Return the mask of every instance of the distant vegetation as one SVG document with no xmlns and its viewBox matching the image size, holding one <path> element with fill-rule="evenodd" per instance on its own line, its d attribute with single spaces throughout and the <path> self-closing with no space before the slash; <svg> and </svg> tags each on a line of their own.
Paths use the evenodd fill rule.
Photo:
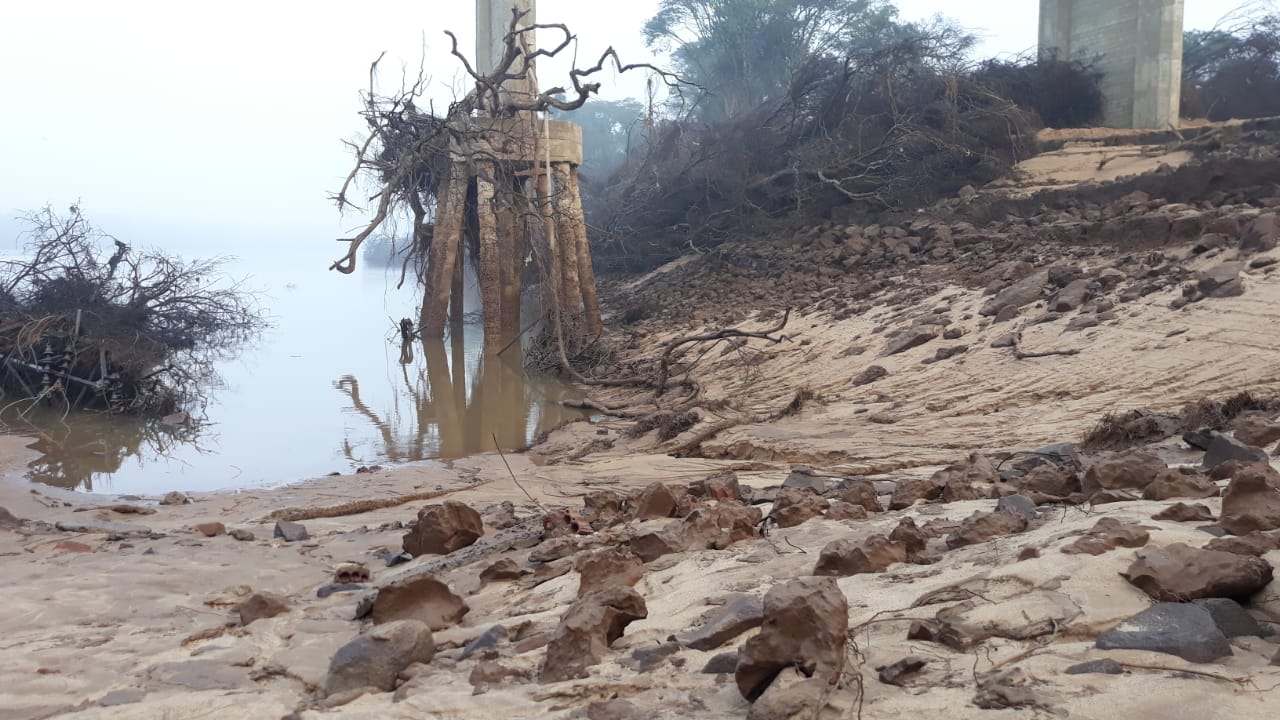
<svg viewBox="0 0 1280 720">
<path fill-rule="evenodd" d="M 1184 36 L 1182 116 L 1217 120 L 1280 116 L 1280 15 L 1261 4 L 1229 15 L 1212 30 L 1187 32 Z"/>
</svg>

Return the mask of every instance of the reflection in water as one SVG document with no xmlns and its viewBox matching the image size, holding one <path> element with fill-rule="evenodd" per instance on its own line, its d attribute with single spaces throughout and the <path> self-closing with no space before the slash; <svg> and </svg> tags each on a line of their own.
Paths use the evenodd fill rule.
<svg viewBox="0 0 1280 720">
<path fill-rule="evenodd" d="M 494 436 L 503 450 L 517 450 L 526 447 L 533 438 L 566 422 L 581 417 L 581 413 L 563 408 L 560 401 L 572 396 L 572 391 L 554 380 L 526 375 L 519 363 L 519 347 L 513 347 L 503 356 L 481 352 L 482 343 L 466 343 L 465 333 L 458 332 L 446 340 L 422 340 L 416 351 L 413 343 L 402 344 L 397 376 L 390 379 L 396 390 L 388 408 L 379 413 L 362 397 L 360 380 L 348 374 L 333 384 L 351 403 L 347 410 L 363 417 L 375 429 L 379 439 L 375 447 L 362 446 L 348 432 L 340 452 L 351 462 L 406 462 L 435 458 L 454 459 L 494 449 Z"/>
<path fill-rule="evenodd" d="M 5 413 L 0 419 L 10 431 L 37 438 L 29 447 L 41 455 L 28 464 L 27 479 L 63 488 L 94 492 L 94 478 L 113 475 L 126 463 L 164 462 L 172 450 L 184 445 L 198 447 L 199 426 L 168 426 L 158 422 L 86 411 L 67 415 L 61 410 L 40 406 L 20 415 L 15 409 Z"/>
</svg>

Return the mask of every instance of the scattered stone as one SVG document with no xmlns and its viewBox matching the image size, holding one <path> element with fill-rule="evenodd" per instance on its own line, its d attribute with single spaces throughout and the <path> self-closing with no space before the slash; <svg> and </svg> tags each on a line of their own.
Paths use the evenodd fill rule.
<svg viewBox="0 0 1280 720">
<path fill-rule="evenodd" d="M 889 507 L 890 510 L 899 510 L 908 508 L 921 500 L 929 501 L 939 499 L 945 487 L 932 478 L 905 478 L 897 481 L 892 494 Z"/>
<path fill-rule="evenodd" d="M 435 645 L 430 628 L 423 623 L 411 620 L 403 620 L 375 626 L 340 648 L 331 661 L 324 688 L 326 695 L 330 695 L 370 687 L 383 691 L 393 690 L 400 673 L 412 663 L 429 663 L 435 655 Z"/>
<path fill-rule="evenodd" d="M 223 523 L 219 522 L 210 522 L 198 524 L 195 529 L 206 537 L 213 537 L 226 534 L 226 529 Z"/>
<path fill-rule="evenodd" d="M 808 491 L 789 489 L 784 489 L 779 491 L 770 516 L 781 528 L 797 526 L 810 519 L 822 516 L 828 504 L 826 500 Z"/>
<path fill-rule="evenodd" d="M 1241 250 L 1256 252 L 1264 252 L 1274 249 L 1280 241 L 1280 215 L 1272 212 L 1257 216 L 1246 228 L 1241 239 Z"/>
<path fill-rule="evenodd" d="M 620 698 L 606 701 L 600 701 L 592 703 L 586 709 L 586 720 L 644 720 L 649 717 L 648 713 L 641 712 L 639 708 L 629 701 Z"/>
<path fill-rule="evenodd" d="M 1249 596 L 1266 586 L 1271 581 L 1273 574 L 1272 566 L 1260 558 L 1224 552 L 1193 548 L 1180 542 L 1163 547 L 1139 550 L 1135 561 L 1121 575 L 1156 600 L 1168 602 L 1185 602 L 1193 599 L 1222 597 L 1231 598 Z"/>
<path fill-rule="evenodd" d="M 1082 492 L 1087 496 L 1091 497 L 1102 490 L 1143 489 L 1167 469 L 1167 465 L 1154 454 L 1145 450 L 1132 449 L 1109 454 L 1091 465 L 1086 471 L 1082 480 Z"/>
<path fill-rule="evenodd" d="M 1036 505 L 1030 498 L 1020 495 L 1012 495 L 1000 498 L 997 502 L 996 507 L 997 511 L 1011 512 L 1024 518 L 1029 522 L 1036 520 L 1039 516 L 1036 509 Z"/>
<path fill-rule="evenodd" d="M 1098 636 L 1095 646 L 1101 649 L 1133 649 L 1172 654 L 1191 662 L 1206 663 L 1232 654 L 1230 643 L 1217 626 L 1208 610 L 1196 604 L 1169 602 L 1161 602 L 1122 622 L 1119 626 Z"/>
<path fill-rule="evenodd" d="M 1203 463 L 1206 468 L 1213 469 L 1225 462 L 1231 460 L 1237 460 L 1245 463 L 1268 462 L 1268 455 L 1264 449 L 1248 445 L 1234 438 L 1222 434 L 1218 434 L 1213 437 L 1206 452 Z"/>
<path fill-rule="evenodd" d="M 238 541 L 245 542 L 250 542 L 255 540 L 255 534 L 247 529 L 240 529 L 238 528 L 228 531 L 229 536 Z"/>
<path fill-rule="evenodd" d="M 960 528 L 948 535 L 945 541 L 948 548 L 953 549 L 981 543 L 995 538 L 1025 531 L 1029 525 L 1027 519 L 1020 514 L 1003 510 L 992 512 L 976 512 L 962 522 Z"/>
<path fill-rule="evenodd" d="M 897 686 L 905 686 L 907 677 L 922 670 L 928 662 L 926 658 L 915 656 L 909 656 L 889 665 L 876 668 L 880 682 Z"/>
<path fill-rule="evenodd" d="M 188 504 L 192 501 L 185 493 L 177 491 L 172 491 L 164 495 L 160 501 L 160 505 L 168 506 Z"/>
<path fill-rule="evenodd" d="M 641 580 L 644 574 L 643 560 L 630 552 L 614 548 L 605 548 L 580 556 L 576 562 L 576 568 L 580 574 L 580 582 L 577 595 L 580 598 L 608 587 L 633 586 Z"/>
<path fill-rule="evenodd" d="M 118 504 L 109 506 L 105 508 L 120 514 L 143 515 L 151 515 L 157 513 L 154 508 L 143 506 L 127 504 Z"/>
<path fill-rule="evenodd" d="M 508 638 L 509 632 L 505 626 L 499 624 L 493 626 L 466 644 L 459 656 L 459 660 L 465 660 L 482 651 L 494 648 L 503 640 Z"/>
<path fill-rule="evenodd" d="M 1228 638 L 1251 636 L 1256 637 L 1263 637 L 1265 633 L 1259 624 L 1240 604 L 1233 600 L 1225 598 L 1206 598 L 1193 601 L 1194 604 L 1204 608 L 1208 611 L 1219 630 Z"/>
<path fill-rule="evenodd" d="M 939 336 L 937 330 L 929 326 L 918 326 L 904 331 L 895 338 L 889 341 L 880 356 L 885 357 L 895 355 L 925 344 Z"/>
<path fill-rule="evenodd" d="M 907 561 L 907 550 L 903 545 L 891 541 L 883 535 L 872 535 L 860 541 L 850 539 L 834 540 L 823 547 L 813 573 L 813 575 L 843 577 L 859 574 L 879 572 L 894 564 Z"/>
<path fill-rule="evenodd" d="M 272 593 L 259 592 L 252 595 L 238 606 L 238 613 L 242 627 L 246 626 L 257 620 L 269 618 L 289 612 L 290 608 L 287 600 L 283 597 Z"/>
<path fill-rule="evenodd" d="M 876 365 L 869 366 L 851 380 L 851 384 L 855 386 L 864 386 L 870 384 L 888 376 L 889 372 L 881 366 Z"/>
<path fill-rule="evenodd" d="M 1275 484 L 1276 473 L 1269 465 L 1259 463 L 1235 467 L 1233 476 L 1223 495 L 1220 524 L 1228 532 L 1235 535 L 1244 535 L 1256 531 L 1266 531 L 1280 528 L 1280 493 Z"/>
<path fill-rule="evenodd" d="M 757 596 L 743 595 L 735 595 L 722 606 L 711 611 L 704 616 L 700 625 L 692 629 L 676 635 L 675 638 L 681 645 L 702 651 L 715 649 L 745 632 L 761 625 L 764 617 L 764 606 L 763 599 Z"/>
<path fill-rule="evenodd" d="M 990 460 L 978 453 L 973 453 L 966 460 L 947 467 L 935 473 L 930 481 L 943 487 L 939 497 L 945 502 L 980 499 L 990 496 L 990 487 L 999 481 L 999 476 Z"/>
<path fill-rule="evenodd" d="M 1050 301 L 1048 306 L 1050 311 L 1063 313 L 1078 310 L 1089 300 L 1092 294 L 1091 289 L 1092 280 L 1085 278 L 1081 278 L 1072 281 L 1056 293 Z"/>
<path fill-rule="evenodd" d="M 316 595 L 318 599 L 323 599 L 337 593 L 361 591 L 366 589 L 368 585 L 356 583 L 330 583 L 317 589 Z"/>
<path fill-rule="evenodd" d="M 1177 498 L 1191 498 L 1196 499 L 1216 497 L 1220 494 L 1218 487 L 1206 476 L 1193 468 L 1179 467 L 1166 470 L 1157 475 L 1156 479 L 1144 488 L 1142 498 L 1149 500 L 1167 500 Z"/>
<path fill-rule="evenodd" d="M 874 482 L 861 478 L 856 478 L 849 480 L 842 481 L 834 495 L 835 499 L 851 504 L 860 506 L 872 513 L 878 513 L 883 511 Z"/>
<path fill-rule="evenodd" d="M 810 490 L 819 494 L 825 493 L 828 488 L 827 478 L 818 474 L 810 467 L 801 465 L 792 467 L 782 486 L 785 489 Z"/>
<path fill-rule="evenodd" d="M 429 505 L 419 510 L 417 520 L 403 538 L 403 550 L 416 558 L 427 553 L 445 555 L 474 543 L 484 534 L 483 521 L 479 513 L 465 503 L 449 500 L 440 505 Z"/>
<path fill-rule="evenodd" d="M 1110 658 L 1101 659 L 1083 662 L 1070 666 L 1064 670 L 1064 674 L 1070 675 L 1085 674 L 1106 674 L 1117 675 L 1125 673 L 1125 668 L 1118 662 Z"/>
<path fill-rule="evenodd" d="M 990 347 L 997 348 L 1014 347 L 1018 341 L 1018 333 L 1007 333 L 996 338 L 991 342 Z"/>
<path fill-rule="evenodd" d="M 918 527 L 912 517 L 903 518 L 889 535 L 889 540 L 902 546 L 906 552 L 908 560 L 913 560 L 925 551 L 930 536 L 925 530 Z"/>
<path fill-rule="evenodd" d="M 1016 488 L 1019 493 L 1038 495 L 1043 497 L 1064 498 L 1081 491 L 1081 481 L 1078 473 L 1070 468 L 1053 463 L 1046 462 L 1036 465 L 1020 477 L 1011 478 L 1008 483 Z"/>
<path fill-rule="evenodd" d="M 767 594 L 764 601 L 764 622 L 760 632 L 748 640 L 741 651 L 734 678 L 743 697 L 753 702 L 765 692 L 778 674 L 786 668 L 796 668 L 805 675 L 827 684 L 835 684 L 843 668 L 848 630 L 848 601 L 833 578 L 797 578 L 777 584 Z"/>
<path fill-rule="evenodd" d="M 867 416 L 868 421 L 875 424 L 888 425 L 895 424 L 900 421 L 900 417 L 891 411 L 881 411 L 872 413 Z"/>
<path fill-rule="evenodd" d="M 1179 502 L 1170 506 L 1164 510 L 1152 516 L 1153 520 L 1164 520 L 1178 522 L 1210 522 L 1215 519 L 1209 507 L 1202 504 L 1191 504 Z"/>
<path fill-rule="evenodd" d="M 469 682 L 475 689 L 476 695 L 487 691 L 490 687 L 508 685 L 513 681 L 526 681 L 530 679 L 529 671 L 507 666 L 497 661 L 488 660 L 478 663 L 468 677 Z"/>
<path fill-rule="evenodd" d="M 1280 440 L 1280 424 L 1274 423 L 1265 416 L 1259 413 L 1245 413 L 1237 418 L 1233 425 L 1235 438 L 1247 446 L 1264 447 Z"/>
<path fill-rule="evenodd" d="M 1147 529 L 1135 523 L 1126 523 L 1114 518 L 1101 518 L 1087 533 L 1069 545 L 1063 547 L 1062 552 L 1066 554 L 1079 554 L 1100 555 L 1118 547 L 1135 548 L 1145 546 L 1149 540 Z"/>
<path fill-rule="evenodd" d="M 694 497 L 720 501 L 739 501 L 743 499 L 743 492 L 737 476 L 733 471 L 724 471 L 690 484 L 689 491 Z"/>
<path fill-rule="evenodd" d="M 485 515 L 490 526 L 498 530 L 508 529 L 518 524 L 519 520 L 516 516 L 514 504 L 509 501 L 502 501 L 501 503 L 486 509 Z"/>
<path fill-rule="evenodd" d="M 668 485 L 661 483 L 654 483 L 643 489 L 634 503 L 632 515 L 635 519 L 643 520 L 667 518 L 674 516 L 678 503 L 678 499 L 673 491 Z"/>
<path fill-rule="evenodd" d="M 647 645 L 634 649 L 629 656 L 621 661 L 622 665 L 636 672 L 645 673 L 649 672 L 661 665 L 664 660 L 677 653 L 681 648 L 680 643 L 668 641 L 657 645 Z"/>
<path fill-rule="evenodd" d="M 739 661 L 739 654 L 736 650 L 734 651 L 720 653 L 711 657 L 703 667 L 701 672 L 708 674 L 730 674 L 735 672 Z"/>
<path fill-rule="evenodd" d="M 805 720 L 818 717 L 825 707 L 833 686 L 822 679 L 805 679 L 788 677 L 785 682 L 778 682 L 768 687 L 762 696 L 755 700 L 748 710 L 745 720 Z"/>
<path fill-rule="evenodd" d="M 1192 448 L 1206 452 L 1217 433 L 1211 429 L 1207 428 L 1200 428 L 1195 430 L 1184 432 L 1181 439 Z"/>
<path fill-rule="evenodd" d="M 907 639 L 929 642 L 936 642 L 939 634 L 939 630 L 936 624 L 931 621 L 923 620 L 913 620 L 909 628 L 907 635 Z"/>
<path fill-rule="evenodd" d="M 625 627 L 632 622 L 648 617 L 644 599 L 631 587 L 611 587 L 579 599 L 562 616 L 561 621 L 547 645 L 546 655 L 539 672 L 539 681 L 543 683 L 556 682 L 585 677 L 587 668 L 602 661 L 612 643 L 624 634 Z"/>
<path fill-rule="evenodd" d="M 995 316 L 1007 308 L 1017 309 L 1040 299 L 1049 280 L 1047 272 L 1040 272 L 1028 276 L 999 292 L 980 309 L 980 314 L 984 316 Z"/>
<path fill-rule="evenodd" d="M 1203 549 L 1246 555 L 1261 556 L 1274 550 L 1280 550 L 1280 532 L 1273 531 L 1269 532 L 1255 531 L 1242 536 L 1221 537 L 1210 540 Z"/>
<path fill-rule="evenodd" d="M 86 553 L 92 552 L 92 547 L 86 544 L 70 540 L 63 540 L 54 545 L 55 550 L 63 552 Z"/>
<path fill-rule="evenodd" d="M 274 530 L 273 536 L 284 540 L 287 542 L 297 542 L 306 540 L 310 537 L 305 526 L 299 523 L 281 520 L 276 523 Z"/>
<path fill-rule="evenodd" d="M 453 593 L 447 584 L 428 573 L 419 573 L 401 577 L 382 585 L 379 589 L 373 604 L 372 619 L 375 624 L 382 624 L 405 620 L 412 620 L 423 623 L 434 631 L 443 630 L 457 623 L 471 610 L 464 600 Z"/>
<path fill-rule="evenodd" d="M 1081 608 L 1071 597 L 1061 592 L 1041 589 L 1004 599 L 995 605 L 981 599 L 968 599 L 938 611 L 935 616 L 938 626 L 938 640 L 957 651 L 967 651 L 980 643 L 993 637 L 1022 641 L 1056 634 L 1064 631 L 1081 613 Z M 940 588 L 932 602 L 947 602 L 962 598 L 974 598 L 973 594 L 962 587 Z M 920 604 L 926 597 L 915 601 Z"/>
<path fill-rule="evenodd" d="M 525 576 L 526 571 L 522 570 L 512 559 L 507 558 L 503 558 L 496 561 L 484 569 L 479 576 L 482 583 L 486 583 L 495 581 L 518 580 Z"/>
</svg>

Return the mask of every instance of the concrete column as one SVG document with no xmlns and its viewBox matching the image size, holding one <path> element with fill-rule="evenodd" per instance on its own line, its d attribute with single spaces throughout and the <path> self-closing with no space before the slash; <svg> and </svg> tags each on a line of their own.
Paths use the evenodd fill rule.
<svg viewBox="0 0 1280 720">
<path fill-rule="evenodd" d="M 1136 35 L 1138 42 L 1134 74 L 1134 101 L 1132 126 L 1139 128 L 1162 128 L 1172 124 L 1176 126 L 1179 119 L 1182 66 L 1183 19 L 1183 0 L 1139 0 Z"/>
<path fill-rule="evenodd" d="M 506 50 L 505 39 L 509 31 L 513 10 L 528 11 L 521 22 L 522 28 L 536 24 L 536 0 L 476 0 L 476 47 L 475 64 L 477 72 L 487 75 L 494 71 Z M 524 83 L 508 82 L 505 89 L 511 93 L 533 93 L 534 85 L 531 79 Z M 537 49 L 536 32 L 530 31 L 521 35 L 530 49 Z M 513 72 L 519 72 L 522 68 L 519 62 L 511 68 Z"/>
<path fill-rule="evenodd" d="M 1072 0 L 1040 0 L 1039 57 L 1044 60 L 1054 56 L 1067 60 L 1071 54 L 1070 15 Z"/>
</svg>

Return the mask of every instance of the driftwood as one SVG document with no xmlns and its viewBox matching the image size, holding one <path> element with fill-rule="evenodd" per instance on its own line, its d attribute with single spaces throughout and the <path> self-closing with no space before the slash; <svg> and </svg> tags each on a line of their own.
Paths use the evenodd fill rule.
<svg viewBox="0 0 1280 720">
<path fill-rule="evenodd" d="M 274 511 L 267 516 L 268 520 L 298 521 L 339 517 L 360 514 L 402 505 L 411 502 L 435 499 L 443 496 L 477 487 L 491 481 L 482 479 L 466 486 L 419 493 L 414 493 L 390 497 L 355 501 L 334 506 L 310 508 L 287 508 Z"/>
</svg>

